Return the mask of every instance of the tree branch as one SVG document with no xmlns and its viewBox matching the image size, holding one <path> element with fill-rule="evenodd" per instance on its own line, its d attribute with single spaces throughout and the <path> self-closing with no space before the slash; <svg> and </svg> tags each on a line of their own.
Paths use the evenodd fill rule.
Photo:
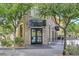
<svg viewBox="0 0 79 59">
<path fill-rule="evenodd" d="M 70 17 L 67 21 L 65 28 L 67 28 L 71 20 Z"/>
<path fill-rule="evenodd" d="M 60 16 L 59 15 L 59 25 L 61 22 Z"/>
<path fill-rule="evenodd" d="M 60 28 L 64 29 L 57 21 L 56 16 L 54 16 L 54 20 L 55 24 L 57 24 Z"/>
</svg>

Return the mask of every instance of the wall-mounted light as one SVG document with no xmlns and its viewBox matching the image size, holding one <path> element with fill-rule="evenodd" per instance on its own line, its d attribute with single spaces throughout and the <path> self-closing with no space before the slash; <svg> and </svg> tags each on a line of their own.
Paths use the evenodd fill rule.
<svg viewBox="0 0 79 59">
<path fill-rule="evenodd" d="M 59 26 L 55 26 L 55 30 L 57 31 L 61 30 L 59 28 Z"/>
</svg>

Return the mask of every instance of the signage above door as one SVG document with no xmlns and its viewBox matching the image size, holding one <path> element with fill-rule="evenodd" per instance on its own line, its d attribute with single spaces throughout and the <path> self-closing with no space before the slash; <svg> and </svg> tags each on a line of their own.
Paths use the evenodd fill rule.
<svg viewBox="0 0 79 59">
<path fill-rule="evenodd" d="M 29 27 L 37 27 L 46 26 L 46 20 L 40 20 L 36 19 L 38 20 L 34 19 L 30 19 L 32 20 L 29 20 Z"/>
</svg>

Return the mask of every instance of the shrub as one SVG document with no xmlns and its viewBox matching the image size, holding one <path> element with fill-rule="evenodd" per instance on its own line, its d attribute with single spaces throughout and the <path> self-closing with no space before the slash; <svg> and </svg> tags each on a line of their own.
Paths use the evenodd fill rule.
<svg viewBox="0 0 79 59">
<path fill-rule="evenodd" d="M 65 52 L 66 50 L 66 55 L 79 55 L 79 45 L 67 45 L 66 49 Z"/>
<path fill-rule="evenodd" d="M 23 46 L 24 42 L 24 40 L 20 37 L 16 37 L 15 40 L 15 44 L 19 46 Z"/>
<path fill-rule="evenodd" d="M 7 46 L 8 47 L 14 45 L 12 44 L 15 42 L 10 39 L 5 39 L 7 40 L 4 39 L 2 40 L 1 41 L 1 45 L 3 46 Z"/>
</svg>

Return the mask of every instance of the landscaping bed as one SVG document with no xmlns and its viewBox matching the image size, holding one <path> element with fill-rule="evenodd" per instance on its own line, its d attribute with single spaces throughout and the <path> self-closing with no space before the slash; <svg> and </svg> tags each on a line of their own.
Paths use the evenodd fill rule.
<svg viewBox="0 0 79 59">
<path fill-rule="evenodd" d="M 77 45 L 73 44 L 70 44 L 72 45 L 67 45 L 66 49 L 65 52 L 66 50 L 66 55 L 68 56 L 72 55 L 70 56 L 75 56 L 79 55 L 79 45 L 75 44 Z"/>
</svg>

